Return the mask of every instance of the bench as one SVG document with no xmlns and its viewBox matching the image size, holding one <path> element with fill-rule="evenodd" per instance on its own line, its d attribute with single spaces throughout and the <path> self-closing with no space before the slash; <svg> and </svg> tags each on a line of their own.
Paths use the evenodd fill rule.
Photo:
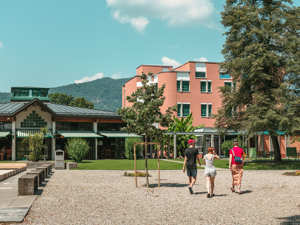
<svg viewBox="0 0 300 225">
<path fill-rule="evenodd" d="M 33 170 L 31 171 L 26 173 L 26 175 L 35 174 L 39 175 L 38 176 L 38 183 L 39 185 L 43 183 L 42 182 L 45 180 L 44 176 L 44 172 L 41 170 Z"/>
<path fill-rule="evenodd" d="M 46 161 L 47 155 L 42 155 L 42 156 L 44 160 L 45 161 Z M 26 159 L 26 161 L 28 161 L 29 155 L 24 155 L 24 156 Z"/>
<path fill-rule="evenodd" d="M 50 174 L 52 171 L 52 164 L 44 164 L 39 167 L 43 167 L 47 168 L 47 175 L 51 175 Z"/>
<path fill-rule="evenodd" d="M 47 173 L 47 168 L 43 167 L 37 167 L 36 170 L 40 171 L 44 171 L 43 172 L 44 181 L 46 179 L 48 174 Z"/>
<path fill-rule="evenodd" d="M 18 194 L 21 195 L 34 195 L 34 193 L 38 188 L 38 174 L 28 174 L 21 176 L 18 180 Z"/>
</svg>

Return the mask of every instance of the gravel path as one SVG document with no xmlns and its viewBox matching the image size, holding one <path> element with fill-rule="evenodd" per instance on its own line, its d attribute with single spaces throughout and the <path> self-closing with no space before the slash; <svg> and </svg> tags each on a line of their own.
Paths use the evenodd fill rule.
<svg viewBox="0 0 300 225">
<path fill-rule="evenodd" d="M 162 187 L 157 189 L 157 171 L 150 170 L 151 177 L 150 181 L 152 189 L 143 188 L 145 184 L 145 178 L 138 178 L 139 189 L 134 188 L 134 177 L 122 177 L 124 171 L 67 171 L 59 170 L 54 173 L 41 196 L 37 198 L 25 220 L 24 224 L 158 224 L 289 224 L 300 224 L 300 177 L 282 176 L 283 171 L 244 171 L 243 184 L 244 195 L 239 195 L 230 191 L 230 175 L 228 171 L 218 171 L 216 182 L 215 197 L 207 199 L 206 195 L 203 171 L 198 170 L 198 179 L 194 188 L 194 195 L 189 195 L 187 184 L 187 176 L 180 171 L 161 171 Z"/>
</svg>

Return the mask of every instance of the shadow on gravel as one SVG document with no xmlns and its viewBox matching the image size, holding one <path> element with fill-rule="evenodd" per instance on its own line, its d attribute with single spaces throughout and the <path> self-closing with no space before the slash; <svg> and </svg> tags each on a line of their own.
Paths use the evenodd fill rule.
<svg viewBox="0 0 300 225">
<path fill-rule="evenodd" d="M 245 190 L 247 191 L 243 191 L 242 190 L 243 194 L 248 194 L 252 192 L 251 190 Z"/>
<path fill-rule="evenodd" d="M 219 194 L 221 195 L 213 194 L 215 195 L 211 197 L 213 198 L 214 197 L 218 197 L 229 196 L 226 194 Z"/>
<path fill-rule="evenodd" d="M 177 188 L 184 187 L 188 187 L 188 184 L 171 183 L 170 183 L 162 183 L 161 182 L 160 187 L 166 187 Z M 158 186 L 158 184 L 150 184 L 149 187 L 152 188 L 157 188 Z M 142 186 L 146 187 L 146 183 L 145 185 Z"/>
<path fill-rule="evenodd" d="M 279 220 L 280 224 L 285 225 L 300 224 L 300 215 L 296 215 L 288 217 L 282 217 L 276 219 Z"/>
<path fill-rule="evenodd" d="M 194 195 L 207 194 L 207 192 L 194 192 Z"/>
</svg>

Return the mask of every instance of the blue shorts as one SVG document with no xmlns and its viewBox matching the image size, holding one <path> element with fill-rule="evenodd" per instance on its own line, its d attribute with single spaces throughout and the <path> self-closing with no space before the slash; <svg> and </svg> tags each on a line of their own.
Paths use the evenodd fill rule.
<svg viewBox="0 0 300 225">
<path fill-rule="evenodd" d="M 188 177 L 197 177 L 197 169 L 193 169 L 187 168 L 187 173 Z"/>
</svg>

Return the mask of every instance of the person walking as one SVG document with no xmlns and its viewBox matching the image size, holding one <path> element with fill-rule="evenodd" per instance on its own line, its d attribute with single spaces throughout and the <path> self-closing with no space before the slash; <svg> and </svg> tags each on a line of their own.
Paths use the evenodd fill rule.
<svg viewBox="0 0 300 225">
<path fill-rule="evenodd" d="M 6 159 L 6 146 L 3 146 L 2 150 L 1 148 L 1 152 L 3 155 L 3 159 Z"/>
<path fill-rule="evenodd" d="M 230 148 L 229 168 L 231 172 L 232 176 L 232 184 L 231 188 L 230 188 L 232 192 L 235 192 L 235 185 L 239 186 L 238 187 L 238 194 L 242 194 L 241 188 L 241 184 L 243 173 L 244 156 L 244 152 L 242 148 L 238 147 L 238 141 L 236 140 L 233 141 L 233 146 L 234 146 L 231 150 Z"/>
<path fill-rule="evenodd" d="M 216 169 L 214 165 L 214 160 L 216 159 L 220 159 L 220 158 L 216 153 L 215 155 L 215 150 L 213 147 L 209 147 L 206 154 L 203 159 L 203 164 L 207 165 L 205 167 L 204 175 L 206 179 L 207 194 L 207 198 L 214 196 L 214 181 L 217 174 Z M 211 193 L 210 190 L 210 185 L 211 187 Z"/>
<path fill-rule="evenodd" d="M 188 143 L 189 148 L 185 150 L 185 156 L 183 168 L 183 172 L 185 173 L 185 167 L 187 170 L 187 175 L 189 179 L 189 188 L 190 194 L 193 194 L 193 186 L 196 181 L 197 175 L 197 171 L 196 158 L 200 167 L 201 165 L 201 163 L 199 158 L 199 154 L 198 150 L 194 147 L 195 143 L 195 141 L 193 140 L 189 140 Z"/>
</svg>

